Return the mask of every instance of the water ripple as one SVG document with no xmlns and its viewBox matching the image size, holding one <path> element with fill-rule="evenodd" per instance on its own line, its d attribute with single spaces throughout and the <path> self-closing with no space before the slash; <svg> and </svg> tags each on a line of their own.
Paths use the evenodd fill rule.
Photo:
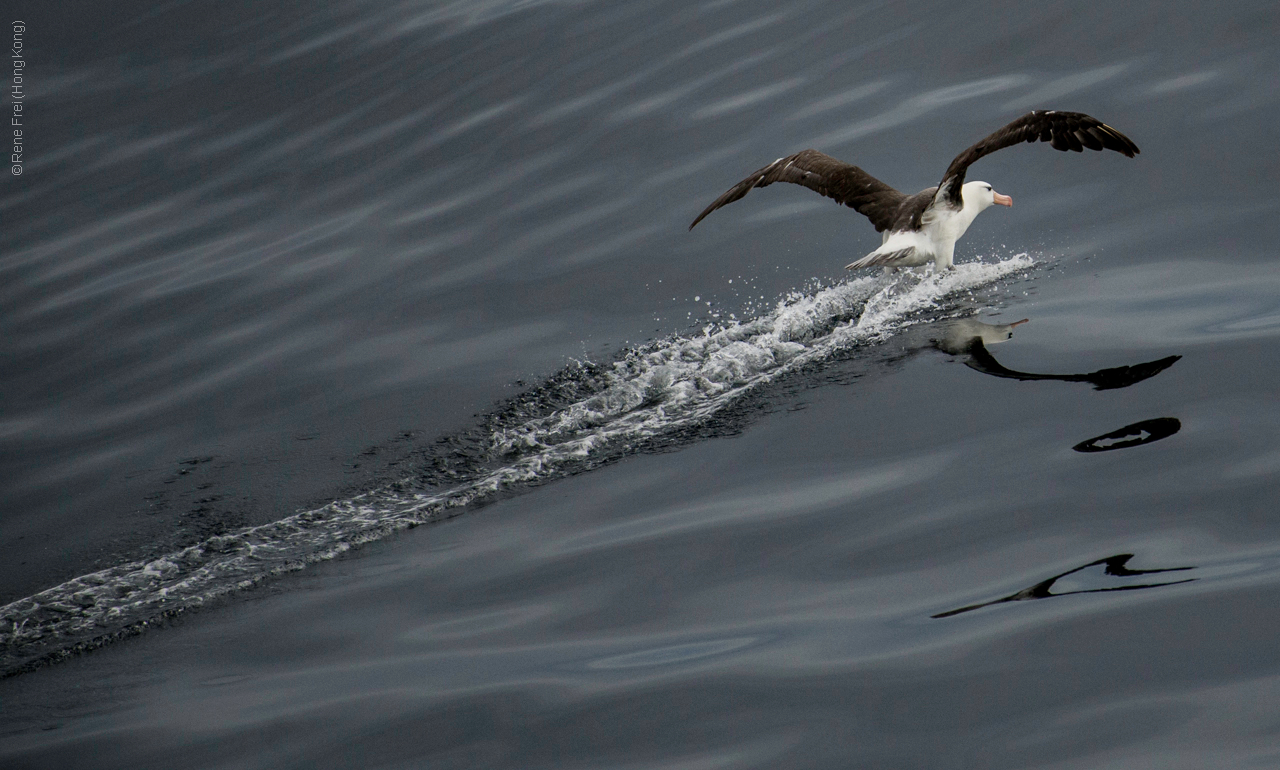
<svg viewBox="0 0 1280 770">
<path fill-rule="evenodd" d="M 808 141 L 808 146 L 836 146 L 907 123 L 956 102 L 1005 91 L 1018 87 L 1029 81 L 1028 75 L 1015 74 L 981 79 L 929 91 L 906 99 L 890 110 L 870 118 L 860 121 L 849 127 L 827 133 Z"/>
</svg>

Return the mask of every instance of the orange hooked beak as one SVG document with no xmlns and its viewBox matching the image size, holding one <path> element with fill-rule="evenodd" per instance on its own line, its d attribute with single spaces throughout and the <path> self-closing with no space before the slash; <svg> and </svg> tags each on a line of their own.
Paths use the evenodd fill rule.
<svg viewBox="0 0 1280 770">
<path fill-rule="evenodd" d="M 995 204 L 1012 207 L 1013 203 L 1012 197 L 993 192 L 994 200 Z"/>
</svg>

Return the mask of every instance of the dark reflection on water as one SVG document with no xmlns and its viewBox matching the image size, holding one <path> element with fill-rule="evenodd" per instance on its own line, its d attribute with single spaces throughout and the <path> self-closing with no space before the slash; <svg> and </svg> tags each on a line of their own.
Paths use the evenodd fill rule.
<svg viewBox="0 0 1280 770">
<path fill-rule="evenodd" d="M 1054 585 L 1064 578 L 1100 566 L 1104 567 L 1100 575 L 1088 575 L 1095 580 L 1105 580 L 1109 578 L 1123 579 L 1146 575 L 1189 570 L 1195 567 L 1180 567 L 1140 570 L 1131 569 L 1125 566 L 1134 554 L 1118 554 L 1083 565 L 1059 574 L 1005 597 L 977 604 L 966 606 L 930 616 L 934 618 L 945 618 L 1001 603 L 1089 593 L 1098 593 L 1144 589 L 1193 582 L 1196 578 L 1158 582 L 1132 583 L 1075 588 L 1069 590 L 1053 591 Z M 1122 582 L 1106 580 L 1113 583 Z"/>
<path fill-rule="evenodd" d="M 1073 447 L 1074 451 L 1087 453 L 1109 451 L 1117 449 L 1134 447 L 1165 439 L 1181 430 L 1181 423 L 1177 418 L 1165 417 L 1141 421 L 1079 443 Z"/>
<path fill-rule="evenodd" d="M 976 370 L 993 376 L 1027 381 L 1034 380 L 1049 380 L 1092 383 L 1097 391 L 1124 388 L 1155 376 L 1176 363 L 1182 356 L 1175 355 L 1144 363 L 1103 369 L 1085 374 L 1047 374 L 1016 371 L 1001 365 L 987 349 L 987 345 L 1009 339 L 1013 336 L 1013 328 L 1030 320 L 1026 319 L 1009 324 L 987 324 L 971 318 L 944 322 L 940 325 L 945 331 L 945 336 L 935 341 L 936 347 L 951 354 L 966 356 L 965 364 Z"/>
</svg>

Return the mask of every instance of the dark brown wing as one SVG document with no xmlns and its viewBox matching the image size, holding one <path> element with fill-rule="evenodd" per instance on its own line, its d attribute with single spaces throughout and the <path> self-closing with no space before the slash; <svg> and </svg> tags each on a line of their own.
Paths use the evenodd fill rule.
<svg viewBox="0 0 1280 770">
<path fill-rule="evenodd" d="M 1079 152 L 1086 148 L 1099 151 L 1106 149 L 1117 151 L 1131 158 L 1141 151 L 1128 137 L 1084 113 L 1055 111 L 1033 111 L 1009 123 L 959 154 L 948 167 L 939 188 L 944 191 L 950 205 L 961 206 L 961 191 L 967 168 L 979 159 L 996 151 L 1023 142 L 1048 141 L 1054 149 L 1064 151 L 1071 150 Z"/>
<path fill-rule="evenodd" d="M 807 149 L 788 157 L 782 158 L 753 173 L 723 194 L 707 207 L 690 225 L 690 230 L 714 210 L 743 198 L 750 190 L 777 182 L 787 182 L 801 185 L 850 207 L 869 218 L 877 231 L 882 231 L 892 226 L 900 204 L 906 196 L 857 167 L 840 161 L 818 151 Z"/>
</svg>

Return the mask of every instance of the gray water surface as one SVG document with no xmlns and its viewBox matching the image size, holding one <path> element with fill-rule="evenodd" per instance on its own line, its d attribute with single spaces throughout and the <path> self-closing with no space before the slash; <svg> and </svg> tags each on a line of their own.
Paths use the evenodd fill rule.
<svg viewBox="0 0 1280 770">
<path fill-rule="evenodd" d="M 0 186 L 0 567 L 6 679 L 0 680 L 0 765 L 19 767 L 1274 767 L 1280 531 L 1274 517 L 1280 450 L 1274 368 L 1280 345 L 1275 123 L 1280 114 L 1280 19 L 1272 4 L 1121 6 L 1063 2 L 929 4 L 576 2 L 196 3 L 25 6 L 29 136 L 23 173 Z M 847 160 L 909 193 L 934 184 L 955 153 L 1020 113 L 1037 108 L 1087 111 L 1128 134 L 1143 150 L 1137 158 L 1019 146 L 983 159 L 969 171 L 1016 201 L 983 214 L 960 243 L 953 276 L 849 276 L 840 268 L 880 243 L 862 217 L 800 188 L 758 190 L 686 232 L 696 212 L 754 168 L 808 146 Z"/>
</svg>

